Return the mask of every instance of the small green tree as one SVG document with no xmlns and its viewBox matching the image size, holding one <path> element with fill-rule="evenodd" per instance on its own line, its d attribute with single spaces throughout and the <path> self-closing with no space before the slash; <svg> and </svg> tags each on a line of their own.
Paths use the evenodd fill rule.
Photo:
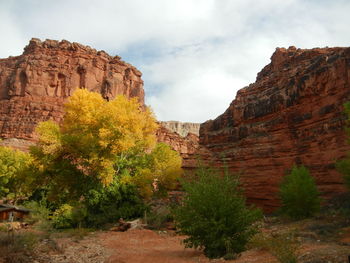
<svg viewBox="0 0 350 263">
<path fill-rule="evenodd" d="M 11 200 L 15 202 L 20 198 L 22 198 L 30 193 L 29 186 L 33 179 L 33 176 L 28 172 L 28 168 L 31 162 L 31 157 L 26 153 L 8 147 L 0 146 L 0 199 L 6 197 Z"/>
<path fill-rule="evenodd" d="M 174 218 L 179 232 L 188 236 L 184 241 L 186 247 L 203 248 L 205 255 L 211 258 L 217 258 L 223 256 L 228 256 L 243 251 L 250 237 L 257 233 L 257 228 L 252 224 L 262 216 L 260 210 L 247 208 L 245 201 L 239 186 L 238 176 L 230 175 L 226 172 L 223 176 L 220 171 L 206 168 L 201 168 L 197 170 L 196 177 L 192 180 L 183 181 L 183 188 L 186 194 L 182 204 L 173 210 Z"/>
<path fill-rule="evenodd" d="M 320 210 L 320 201 L 319 192 L 317 189 L 314 179 L 310 174 L 308 170 L 305 166 L 293 166 L 292 170 L 290 174 L 285 176 L 280 187 L 280 195 L 282 203 L 281 211 L 285 214 L 294 219 L 300 219 L 310 217 Z"/>
<path fill-rule="evenodd" d="M 336 165 L 337 172 L 338 171 L 343 174 L 343 177 L 345 184 L 350 191 L 350 154 L 348 154 L 348 157 L 344 159 L 337 161 L 335 165 Z"/>
<path fill-rule="evenodd" d="M 345 183 L 349 190 L 350 190 L 350 153 L 348 153 L 348 157 L 344 159 L 340 160 L 336 162 L 336 168 L 339 172 L 343 174 L 343 176 Z M 347 123 L 346 132 L 348 136 L 348 143 L 350 143 L 350 129 L 349 125 L 350 121 L 350 102 L 348 102 L 344 104 L 344 111 L 348 118 Z"/>
<path fill-rule="evenodd" d="M 101 187 L 89 190 L 84 196 L 84 200 L 83 204 L 86 210 L 86 215 L 83 223 L 88 226 L 94 226 L 92 227 L 100 226 L 106 223 L 115 223 L 120 218 L 128 219 L 141 217 L 146 209 L 147 208 L 139 194 L 136 186 L 129 184 L 120 184 L 115 181 L 106 187 Z"/>
<path fill-rule="evenodd" d="M 152 183 L 157 179 L 161 188 L 167 190 L 173 188 L 176 184 L 177 177 L 181 176 L 181 157 L 168 146 L 156 143 L 155 132 L 158 126 L 152 112 L 149 108 L 143 108 L 135 98 L 130 100 L 123 96 L 118 96 L 110 101 L 105 101 L 100 94 L 81 89 L 77 89 L 64 105 L 65 114 L 60 126 L 52 121 L 41 122 L 37 127 L 38 141 L 36 146 L 31 148 L 31 153 L 33 157 L 34 169 L 40 179 L 37 184 L 47 189 L 47 196 L 49 200 L 62 204 L 66 203 L 75 206 L 75 202 L 83 199 L 90 190 L 95 190 L 102 193 L 104 188 L 117 182 L 136 186 L 142 197 L 148 198 L 154 194 Z M 111 187 L 108 191 L 116 192 L 117 187 Z M 113 198 L 106 198 L 112 202 Z"/>
</svg>

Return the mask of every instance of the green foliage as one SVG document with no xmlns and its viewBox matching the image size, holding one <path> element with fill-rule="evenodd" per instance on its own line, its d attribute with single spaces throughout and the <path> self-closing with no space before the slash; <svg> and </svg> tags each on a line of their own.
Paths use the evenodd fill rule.
<svg viewBox="0 0 350 263">
<path fill-rule="evenodd" d="M 180 155 L 166 144 L 162 143 L 158 143 L 154 149 L 149 153 L 141 152 L 139 151 L 129 152 L 118 157 L 116 163 L 120 176 L 121 182 L 133 184 L 137 186 L 141 196 L 146 199 L 149 199 L 155 192 L 159 195 L 164 195 L 167 191 L 175 188 L 179 179 L 183 172 L 181 168 L 182 162 Z M 155 191 L 152 183 L 156 180 L 158 189 Z"/>
<path fill-rule="evenodd" d="M 70 199 L 78 200 L 82 194 L 97 185 L 109 185 L 117 172 L 115 162 L 117 156 L 125 152 L 134 149 L 145 152 L 153 148 L 155 144 L 155 132 L 157 125 L 152 113 L 149 109 L 142 110 L 136 99 L 129 100 L 123 96 L 119 96 L 108 102 L 103 99 L 100 94 L 88 91 L 84 89 L 77 89 L 65 105 L 65 114 L 61 127 L 51 121 L 40 123 L 36 130 L 39 136 L 38 146 L 32 147 L 31 151 L 43 185 L 51 184 L 49 191 L 51 197 L 62 198 L 65 194 Z"/>
<path fill-rule="evenodd" d="M 184 241 L 186 247 L 203 248 L 206 255 L 211 258 L 217 258 L 229 254 L 231 256 L 244 250 L 249 238 L 257 232 L 257 228 L 254 224 L 261 216 L 260 210 L 247 208 L 239 186 L 239 181 L 237 176 L 229 175 L 227 170 L 223 176 L 218 170 L 203 168 L 197 170 L 196 177 L 183 182 L 183 188 L 186 193 L 182 205 L 174 209 L 174 218 L 180 233 L 189 236 Z"/>
<path fill-rule="evenodd" d="M 67 204 L 63 204 L 60 208 L 55 211 L 52 217 L 53 226 L 58 229 L 66 228 L 70 228 L 74 226 L 73 215 L 73 207 Z"/>
<path fill-rule="evenodd" d="M 349 190 L 350 190 L 350 154 L 349 152 L 347 158 L 340 160 L 339 159 L 336 163 L 336 168 L 339 172 L 343 174 L 343 177 L 346 185 Z M 348 102 L 344 104 L 344 111 L 348 118 L 347 123 L 346 131 L 348 136 L 348 143 L 350 143 L 350 129 L 349 125 L 350 121 L 350 102 Z"/>
<path fill-rule="evenodd" d="M 98 189 L 93 189 L 87 192 L 87 193 L 84 197 L 85 199 L 84 204 L 86 208 L 86 214 L 85 221 L 87 226 L 100 226 L 106 223 L 116 223 L 119 218 L 129 219 L 142 216 L 146 208 L 142 200 L 139 195 L 136 187 L 129 184 L 119 184 L 115 182 L 106 187 L 102 187 Z"/>
<path fill-rule="evenodd" d="M 29 155 L 26 153 L 6 147 L 0 146 L 0 199 L 4 197 L 8 197 L 10 199 L 15 199 L 15 201 L 19 198 L 24 196 L 29 193 L 29 187 L 28 187 L 31 182 L 30 180 L 32 179 L 27 172 L 27 170 L 31 160 Z"/>
<path fill-rule="evenodd" d="M 344 181 L 348 189 L 350 190 L 350 154 L 347 155 L 349 156 L 345 159 L 340 160 L 336 162 L 336 168 L 339 172 L 343 174 Z"/>
<path fill-rule="evenodd" d="M 161 144 L 156 145 L 155 132 L 157 125 L 151 111 L 140 106 L 135 98 L 130 100 L 120 95 L 111 101 L 105 101 L 100 94 L 88 91 L 84 89 L 77 89 L 65 105 L 65 114 L 61 126 L 51 121 L 43 122 L 39 124 L 36 130 L 40 138 L 37 146 L 31 148 L 31 153 L 33 157 L 33 171 L 38 179 L 36 183 L 38 187 L 34 193 L 36 198 L 47 200 L 50 208 L 54 213 L 52 218 L 53 224 L 56 228 L 63 228 L 81 226 L 99 226 L 105 223 L 116 222 L 120 218 L 132 218 L 142 215 L 145 207 L 142 199 L 150 198 L 155 192 L 163 192 L 176 186 L 177 179 L 181 174 L 181 157 L 167 145 Z M 155 191 L 152 184 L 158 179 L 159 191 Z"/>
<path fill-rule="evenodd" d="M 26 221 L 31 224 L 37 223 L 38 222 L 42 220 L 49 220 L 50 215 L 50 211 L 46 206 L 39 202 L 34 201 L 24 202 L 24 206 L 31 211 L 29 215 L 30 216 L 26 218 Z"/>
<path fill-rule="evenodd" d="M 297 250 L 300 245 L 293 231 L 281 231 L 283 232 L 267 233 L 259 233 L 253 237 L 250 241 L 250 246 L 255 247 L 266 249 L 273 255 L 277 258 L 279 262 L 284 263 L 297 263 L 297 257 L 298 259 Z"/>
<path fill-rule="evenodd" d="M 312 216 L 320 210 L 320 200 L 319 193 L 316 186 L 314 179 L 309 173 L 308 169 L 303 166 L 298 167 L 294 165 L 290 174 L 285 176 L 280 187 L 280 195 L 282 203 L 281 212 L 294 219 L 300 219 L 310 217 Z"/>
<path fill-rule="evenodd" d="M 169 222 L 173 221 L 173 217 L 171 213 L 170 208 L 166 206 L 159 206 L 161 207 L 154 208 L 150 210 L 151 211 L 145 213 L 143 220 L 149 229 L 154 229 L 159 230 L 166 227 Z"/>
<path fill-rule="evenodd" d="M 152 172 L 158 181 L 158 187 L 160 192 L 164 192 L 167 190 L 176 188 L 177 179 L 178 180 L 182 174 L 182 170 L 181 168 L 182 164 L 182 160 L 178 153 L 170 148 L 170 146 L 164 143 L 160 143 L 156 145 L 156 146 L 149 156 L 149 168 Z"/>
</svg>

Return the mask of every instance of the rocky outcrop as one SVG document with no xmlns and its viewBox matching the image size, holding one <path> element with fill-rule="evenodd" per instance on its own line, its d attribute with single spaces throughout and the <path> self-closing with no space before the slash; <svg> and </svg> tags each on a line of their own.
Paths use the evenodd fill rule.
<svg viewBox="0 0 350 263">
<path fill-rule="evenodd" d="M 38 122 L 50 119 L 60 122 L 63 114 L 62 106 L 66 98 L 70 96 L 76 88 L 82 88 L 101 93 L 104 98 L 108 100 L 113 98 L 118 94 L 122 94 L 128 97 L 137 97 L 142 105 L 144 104 L 144 97 L 143 82 L 141 78 L 141 72 L 129 64 L 124 62 L 118 56 L 112 57 L 103 51 L 99 51 L 77 43 L 71 43 L 65 40 L 60 41 L 48 40 L 42 42 L 38 39 L 32 39 L 26 47 L 22 55 L 5 59 L 0 59 L 0 137 L 6 139 L 17 138 L 15 139 L 33 140 L 33 131 Z"/>
<path fill-rule="evenodd" d="M 334 167 L 335 160 L 343 157 L 350 148 L 346 141 L 344 129 L 346 117 L 343 113 L 343 103 L 350 99 L 350 48 L 331 48 L 303 50 L 291 47 L 287 49 L 277 48 L 271 59 L 271 63 L 264 68 L 258 75 L 255 83 L 238 91 L 236 98 L 222 115 L 201 125 L 200 132 L 200 144 L 210 150 L 215 156 L 216 164 L 220 165 L 222 156 L 231 170 L 242 173 L 241 177 L 249 201 L 265 208 L 271 210 L 279 205 L 277 193 L 281 179 L 293 164 L 303 164 L 308 167 L 315 178 L 319 188 L 325 198 L 344 190 L 341 174 L 337 173 Z"/>
<path fill-rule="evenodd" d="M 198 136 L 199 134 L 200 123 L 178 122 L 180 121 L 163 121 L 159 123 L 161 124 L 161 125 L 169 130 L 174 132 L 178 134 L 183 137 L 185 137 L 190 133 L 194 134 Z"/>
<path fill-rule="evenodd" d="M 199 145 L 199 137 L 195 134 L 189 133 L 184 138 L 177 133 L 168 129 L 161 123 L 158 129 L 156 134 L 158 142 L 162 142 L 167 144 L 174 150 L 178 152 L 181 156 L 183 160 L 182 166 L 186 171 L 190 171 L 196 168 L 200 159 L 211 160 L 213 158 L 210 152 L 204 147 Z"/>
<path fill-rule="evenodd" d="M 343 113 L 343 103 L 350 100 L 350 48 L 331 48 L 303 50 L 291 47 L 287 49 L 278 48 L 271 58 L 271 62 L 258 74 L 256 82 L 240 90 L 235 99 L 224 113 L 214 120 L 208 121 L 200 126 L 199 137 L 195 134 L 199 124 L 182 124 L 177 122 L 163 123 L 157 131 L 158 141 L 167 143 L 183 157 L 183 167 L 188 170 L 195 169 L 198 157 L 205 162 L 212 162 L 219 166 L 225 161 L 231 171 L 240 172 L 248 200 L 268 210 L 272 210 L 279 205 L 277 193 L 281 179 L 293 164 L 303 164 L 309 168 L 325 199 L 344 190 L 341 176 L 334 168 L 335 160 L 342 158 L 350 148 L 346 141 L 344 129 L 346 117 Z M 62 118 L 63 103 L 78 87 L 101 93 L 106 100 L 112 99 L 118 94 L 123 94 L 129 97 L 137 97 L 144 106 L 144 91 L 140 73 L 137 69 L 121 60 L 119 56 L 111 57 L 103 51 L 97 51 L 89 47 L 66 41 L 60 41 L 32 39 L 22 55 L 0 60 L 0 135 L 3 144 L 25 149 L 34 141 L 34 129 L 38 122 L 50 119 L 59 122 Z"/>
</svg>

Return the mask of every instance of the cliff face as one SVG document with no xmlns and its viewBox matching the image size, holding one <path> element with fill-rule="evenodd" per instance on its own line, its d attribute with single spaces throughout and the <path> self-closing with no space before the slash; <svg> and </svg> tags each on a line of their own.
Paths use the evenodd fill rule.
<svg viewBox="0 0 350 263">
<path fill-rule="evenodd" d="M 293 164 L 303 164 L 308 167 L 315 178 L 320 190 L 326 198 L 344 190 L 341 175 L 335 171 L 334 164 L 336 160 L 344 156 L 350 148 L 346 141 L 344 127 L 346 118 L 343 113 L 343 103 L 350 99 L 350 48 L 333 48 L 302 50 L 291 47 L 287 49 L 277 49 L 271 58 L 271 63 L 264 68 L 258 75 L 255 83 L 240 90 L 235 99 L 224 113 L 215 119 L 202 124 L 200 130 L 200 144 L 208 148 L 215 156 L 216 164 L 221 164 L 220 155 L 224 154 L 226 163 L 232 171 L 242 172 L 241 178 L 249 201 L 270 210 L 279 205 L 277 193 L 281 179 Z"/>
<path fill-rule="evenodd" d="M 196 133 L 198 124 L 182 124 L 178 122 L 167 122 L 162 124 L 157 132 L 158 141 L 167 143 L 183 157 L 183 167 L 188 170 L 195 169 L 198 155 L 206 162 L 213 162 L 220 166 L 224 160 L 232 171 L 242 173 L 241 177 L 249 201 L 271 210 L 279 205 L 277 193 L 281 179 L 293 164 L 303 164 L 308 167 L 315 178 L 320 190 L 326 198 L 344 190 L 341 175 L 335 171 L 334 164 L 336 160 L 344 157 L 350 148 L 346 141 L 344 129 L 346 117 L 343 113 L 343 103 L 350 100 L 350 48 L 333 48 L 302 50 L 291 47 L 287 49 L 277 49 L 271 58 L 271 62 L 258 74 L 256 82 L 238 92 L 236 98 L 222 116 L 200 125 L 199 139 Z M 25 150 L 34 140 L 34 129 L 38 122 L 50 119 L 59 122 L 63 116 L 62 108 L 64 101 L 77 88 L 84 88 L 101 93 L 105 99 L 112 99 L 118 94 L 123 94 L 129 97 L 136 97 L 144 105 L 144 91 L 140 71 L 116 57 L 111 57 L 103 51 L 97 51 L 86 46 L 66 41 L 40 40 L 32 39 L 21 56 L 0 59 L 0 138 L 5 139 L 1 143 Z"/>
<path fill-rule="evenodd" d="M 159 123 L 164 127 L 178 134 L 182 137 L 185 137 L 190 133 L 194 134 L 198 136 L 199 134 L 200 123 L 178 122 L 180 121 L 163 121 Z"/>
<path fill-rule="evenodd" d="M 181 156 L 183 160 L 182 167 L 187 171 L 195 169 L 197 165 L 197 156 L 205 157 L 206 159 L 210 159 L 211 155 L 208 150 L 203 147 L 199 145 L 199 137 L 195 134 L 189 133 L 184 138 L 177 133 L 168 129 L 168 128 L 164 127 L 161 122 L 156 134 L 158 142 L 162 142 L 167 144 L 174 150 L 178 152 Z"/>
<path fill-rule="evenodd" d="M 5 139 L 5 142 L 13 142 L 12 138 L 16 138 L 19 145 L 24 140 L 33 140 L 33 131 L 38 122 L 50 119 L 60 121 L 62 117 L 62 106 L 66 98 L 70 96 L 76 88 L 82 88 L 101 93 L 105 99 L 112 99 L 118 94 L 123 94 L 129 97 L 137 97 L 142 105 L 144 102 L 144 96 L 143 83 L 140 72 L 134 67 L 120 60 L 118 56 L 112 57 L 103 51 L 97 51 L 87 46 L 66 41 L 47 40 L 43 42 L 37 39 L 32 39 L 26 47 L 22 55 L 5 59 L 0 59 L 0 137 Z"/>
</svg>

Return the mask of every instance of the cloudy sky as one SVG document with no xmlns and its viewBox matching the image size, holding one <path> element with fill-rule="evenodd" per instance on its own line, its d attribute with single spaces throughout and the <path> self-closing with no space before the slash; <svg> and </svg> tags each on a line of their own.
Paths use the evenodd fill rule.
<svg viewBox="0 0 350 263">
<path fill-rule="evenodd" d="M 160 120 L 175 120 L 197 122 L 213 119 L 223 113 L 235 96 L 237 90 L 255 81 L 256 74 L 268 63 L 275 48 L 294 46 L 302 48 L 333 46 L 350 46 L 350 0 L 344 0 L 146 0 L 0 0 L 0 58 L 21 54 L 24 47 L 32 37 L 74 41 L 105 51 L 112 55 L 119 55 L 126 61 L 134 65 L 143 72 L 146 94 L 146 103 L 151 106 Z"/>
</svg>

